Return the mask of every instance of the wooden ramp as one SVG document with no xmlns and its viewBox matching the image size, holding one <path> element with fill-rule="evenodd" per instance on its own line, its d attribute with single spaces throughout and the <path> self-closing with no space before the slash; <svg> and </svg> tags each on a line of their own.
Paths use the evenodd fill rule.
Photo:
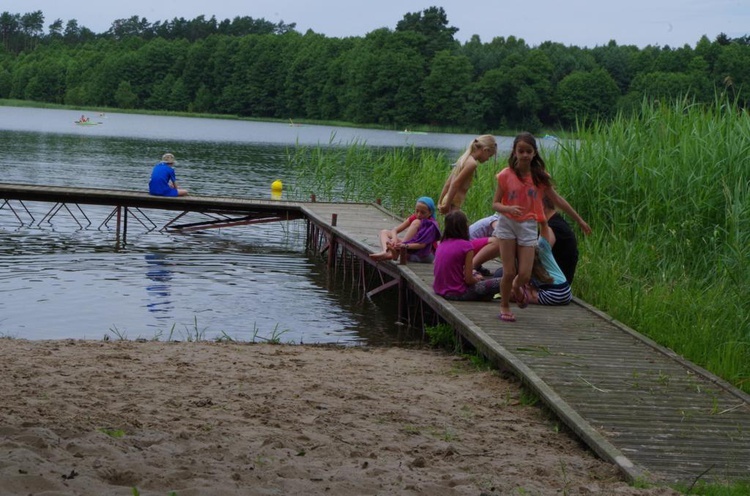
<svg viewBox="0 0 750 496">
<path fill-rule="evenodd" d="M 517 323 L 498 321 L 499 303 L 450 302 L 433 294 L 432 287 L 432 264 L 399 265 L 391 261 L 382 263 L 397 269 L 410 287 L 442 317 L 484 354 L 499 365 L 514 372 L 578 435 L 601 457 L 616 464 L 630 480 L 644 479 L 664 483 L 691 483 L 698 479 L 716 481 L 737 481 L 750 479 L 750 396 L 577 299 L 569 306 L 552 308 L 532 305 L 523 310 L 516 309 Z M 336 213 L 335 233 L 367 251 L 379 250 L 377 230 L 394 227 L 401 221 L 376 206 L 359 205 L 305 204 L 303 209 L 310 218 L 327 223 Z"/>
</svg>

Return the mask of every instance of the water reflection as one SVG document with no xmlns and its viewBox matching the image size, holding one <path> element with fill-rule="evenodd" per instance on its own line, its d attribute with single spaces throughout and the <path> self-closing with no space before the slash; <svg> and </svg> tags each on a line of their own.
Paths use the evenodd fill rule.
<svg viewBox="0 0 750 496">
<path fill-rule="evenodd" d="M 0 223 L 3 241 L 0 245 L 0 334 L 29 339 L 93 338 L 124 336 L 129 339 L 194 339 L 197 331 L 204 340 L 228 336 L 239 341 L 277 340 L 298 343 L 381 344 L 418 341 L 419 336 L 405 334 L 395 323 L 394 305 L 385 294 L 371 302 L 341 282 L 332 281 L 323 261 L 308 258 L 304 251 L 305 223 L 300 221 L 180 234 L 130 229 L 128 245 L 117 251 L 110 232 L 80 228 L 67 215 L 54 218 L 53 226 L 22 226 L 6 231 Z M 96 225 L 108 212 L 104 208 L 91 218 Z"/>
<path fill-rule="evenodd" d="M 150 312 L 161 314 L 161 313 L 168 314 L 173 307 L 170 297 L 171 293 L 170 286 L 170 282 L 173 276 L 170 267 L 171 263 L 169 259 L 166 255 L 158 253 L 147 253 L 144 257 L 147 264 L 147 276 L 153 283 L 146 286 L 146 290 L 152 300 L 146 306 Z M 169 318 L 169 315 L 163 315 L 156 318 Z"/>
</svg>

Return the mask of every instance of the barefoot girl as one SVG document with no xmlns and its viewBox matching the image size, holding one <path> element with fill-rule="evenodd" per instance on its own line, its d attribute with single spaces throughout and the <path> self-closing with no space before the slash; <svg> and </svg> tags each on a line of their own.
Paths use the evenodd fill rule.
<svg viewBox="0 0 750 496">
<path fill-rule="evenodd" d="M 401 224 L 390 230 L 385 229 L 380 231 L 379 240 L 380 238 L 381 251 L 369 255 L 374 260 L 394 260 L 398 258 L 401 247 L 406 246 L 409 261 L 429 263 L 434 260 L 433 245 L 440 239 L 440 232 L 438 224 L 435 218 L 435 203 L 430 197 L 420 197 L 417 201 L 414 213 Z M 400 232 L 404 232 L 403 242 L 398 236 Z"/>
<path fill-rule="evenodd" d="M 483 135 L 474 139 L 462 156 L 458 160 L 445 183 L 438 202 L 438 211 L 444 215 L 455 210 L 459 210 L 473 181 L 478 165 L 485 162 L 497 153 L 497 146 L 495 138 L 491 135 Z"/>
</svg>

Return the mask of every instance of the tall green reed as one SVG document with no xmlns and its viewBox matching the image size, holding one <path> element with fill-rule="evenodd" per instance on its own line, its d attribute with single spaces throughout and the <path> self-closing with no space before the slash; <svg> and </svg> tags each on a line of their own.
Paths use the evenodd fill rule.
<svg viewBox="0 0 750 496">
<path fill-rule="evenodd" d="M 294 166 L 296 186 L 290 190 L 290 197 L 304 200 L 314 194 L 318 201 L 373 202 L 379 199 L 385 207 L 399 215 L 407 216 L 412 212 L 417 198 L 421 196 L 429 196 L 437 203 L 442 188 L 451 171 L 451 165 L 461 154 L 448 155 L 445 151 L 412 147 L 398 148 L 380 148 L 368 146 L 364 143 L 355 142 L 345 146 L 334 146 L 298 147 L 288 152 L 288 162 Z M 499 170 L 495 161 L 481 165 L 463 208 L 471 218 L 491 214 L 491 201 L 495 186 L 494 176 Z"/>
<path fill-rule="evenodd" d="M 288 160 L 294 165 L 296 186 L 290 192 L 291 197 L 307 200 L 313 193 L 319 201 L 373 202 L 379 199 L 385 207 L 400 215 L 407 215 L 413 210 L 416 199 L 421 196 L 430 196 L 436 201 L 450 167 L 450 159 L 445 157 L 443 152 L 410 147 L 398 149 L 371 147 L 359 141 L 345 146 L 296 147 L 288 152 Z"/>
<path fill-rule="evenodd" d="M 644 102 L 638 115 L 630 117 L 619 116 L 611 122 L 580 123 L 577 142 L 566 144 L 554 158 L 553 172 L 561 191 L 594 228 L 594 234 L 584 242 L 582 265 L 574 287 L 577 294 L 650 337 L 738 385 L 750 391 L 750 289 L 750 122 L 747 113 L 718 97 L 712 106 L 698 105 L 682 99 L 666 104 Z"/>
</svg>

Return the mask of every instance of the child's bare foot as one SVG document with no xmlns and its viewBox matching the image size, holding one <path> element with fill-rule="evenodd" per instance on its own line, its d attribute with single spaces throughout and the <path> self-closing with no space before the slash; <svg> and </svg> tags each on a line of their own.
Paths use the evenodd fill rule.
<svg viewBox="0 0 750 496">
<path fill-rule="evenodd" d="M 381 252 L 370 254 L 369 257 L 373 260 L 378 261 L 387 260 L 391 260 L 392 256 L 390 252 L 386 251 L 387 252 Z"/>
</svg>

